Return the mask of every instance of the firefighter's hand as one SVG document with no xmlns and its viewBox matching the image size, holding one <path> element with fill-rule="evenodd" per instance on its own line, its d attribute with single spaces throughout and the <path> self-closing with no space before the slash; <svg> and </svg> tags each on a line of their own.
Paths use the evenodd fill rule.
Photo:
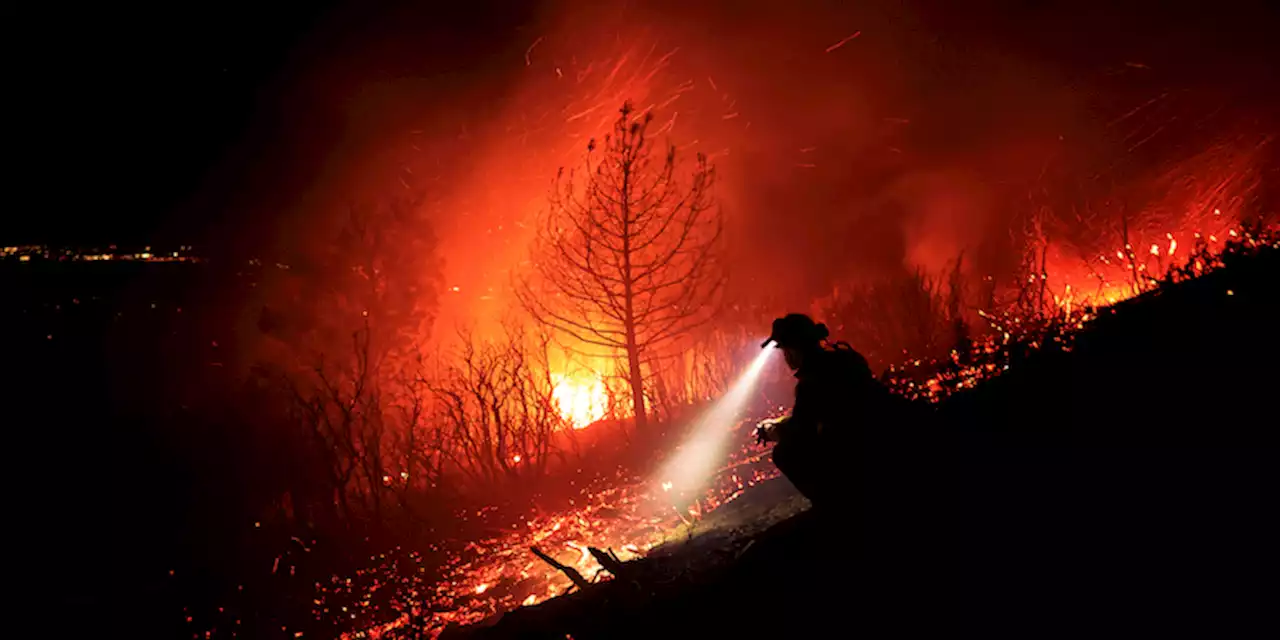
<svg viewBox="0 0 1280 640">
<path fill-rule="evenodd" d="M 755 430 L 756 444 L 761 446 L 767 443 L 770 438 L 767 427 L 763 424 L 759 424 Z"/>
<path fill-rule="evenodd" d="M 758 423 L 756 431 L 757 443 L 762 445 L 768 442 L 777 442 L 777 426 L 784 420 L 780 419 L 767 419 Z"/>
</svg>

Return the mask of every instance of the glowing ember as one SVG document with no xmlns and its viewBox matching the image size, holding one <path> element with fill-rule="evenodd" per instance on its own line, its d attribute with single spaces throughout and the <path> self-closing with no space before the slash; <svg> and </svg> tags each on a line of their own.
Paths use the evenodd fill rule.
<svg viewBox="0 0 1280 640">
<path fill-rule="evenodd" d="M 1131 298 L 1148 289 L 1174 266 L 1183 262 L 1180 249 L 1183 245 L 1195 248 L 1203 246 L 1212 252 L 1220 251 L 1224 243 L 1222 237 L 1233 239 L 1238 237 L 1237 230 L 1220 224 L 1211 228 L 1222 234 L 1184 231 L 1177 233 L 1166 233 L 1156 242 L 1145 242 L 1141 245 L 1128 244 L 1116 247 L 1106 253 L 1090 258 L 1075 257 L 1055 246 L 1049 246 L 1042 274 L 1031 276 L 1033 282 L 1041 281 L 1047 295 L 1051 297 L 1056 305 L 1069 311 L 1073 308 L 1106 306 Z"/>
<path fill-rule="evenodd" d="M 605 417 L 608 405 L 608 394 L 602 380 L 597 376 L 586 374 L 565 375 L 561 374 L 552 374 L 553 388 L 553 397 L 562 416 L 576 429 L 582 429 Z"/>
<path fill-rule="evenodd" d="M 1093 322 L 1111 305 L 1155 289 L 1160 283 L 1188 281 L 1221 267 L 1223 256 L 1231 250 L 1246 251 L 1264 247 L 1280 248 L 1280 229 L 1273 225 L 1252 232 L 1241 226 L 1227 228 L 1223 236 L 1231 238 L 1230 244 L 1212 235 L 1193 233 L 1193 249 L 1181 259 L 1159 264 L 1139 262 L 1143 254 L 1153 258 L 1175 254 L 1177 246 L 1174 234 L 1167 234 L 1164 251 L 1118 250 L 1122 262 L 1114 261 L 1121 273 L 1114 281 L 1100 278 L 1104 284 L 1093 294 L 1073 298 L 1049 292 L 1054 307 L 1025 317 L 1009 313 L 996 314 L 979 311 L 979 315 L 990 325 L 991 333 L 976 341 L 966 355 L 952 352 L 950 360 L 936 361 L 916 359 L 890 368 L 885 379 L 893 391 L 911 399 L 939 402 L 955 392 L 971 388 L 1008 370 L 1012 348 L 1034 349 L 1050 346 L 1070 352 L 1075 335 Z M 1047 271 L 1040 278 L 1047 283 L 1055 281 L 1059 274 Z"/>
<path fill-rule="evenodd" d="M 634 559 L 667 540 L 680 538 L 679 526 L 738 498 L 746 488 L 777 476 L 765 454 L 748 443 L 726 454 L 731 462 L 717 471 L 710 487 L 699 495 L 695 505 L 679 513 L 675 508 L 654 510 L 654 505 L 671 504 L 675 492 L 654 493 L 652 483 L 617 477 L 614 487 L 592 486 L 584 490 L 581 504 L 574 510 L 525 518 L 508 533 L 469 543 L 459 551 L 450 553 L 439 580 L 424 580 L 416 566 L 405 570 L 404 560 L 382 555 L 370 558 L 372 566 L 358 571 L 355 578 L 334 576 L 326 583 L 318 583 L 313 603 L 315 619 L 359 629 L 339 636 L 348 640 L 379 638 L 410 625 L 416 625 L 425 637 L 435 637 L 449 624 L 474 624 L 495 613 L 537 604 L 574 588 L 566 577 L 531 555 L 529 548 L 534 545 L 593 582 L 609 578 L 587 549 L 588 545 L 611 550 L 623 561 Z M 749 443 L 752 419 L 737 424 L 738 442 Z M 384 590 L 391 594 L 390 602 L 378 605 L 373 595 Z M 423 555 L 410 551 L 408 564 L 424 565 Z M 458 514 L 462 520 L 473 514 Z"/>
</svg>

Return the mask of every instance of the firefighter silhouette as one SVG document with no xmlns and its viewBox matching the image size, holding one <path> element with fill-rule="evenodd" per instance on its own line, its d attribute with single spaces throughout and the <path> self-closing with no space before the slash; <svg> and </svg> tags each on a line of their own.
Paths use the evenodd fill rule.
<svg viewBox="0 0 1280 640">
<path fill-rule="evenodd" d="M 889 393 L 875 378 L 865 358 L 845 342 L 828 342 L 829 333 L 827 327 L 804 314 L 790 314 L 773 322 L 771 335 L 762 345 L 765 349 L 771 344 L 783 351 L 785 360 L 797 379 L 793 409 L 789 415 L 760 422 L 756 432 L 758 442 L 775 442 L 772 457 L 775 464 L 794 486 L 816 506 L 821 506 L 834 498 L 840 484 L 839 457 L 853 442 L 854 429 L 862 428 L 861 422 L 882 420 Z"/>
</svg>

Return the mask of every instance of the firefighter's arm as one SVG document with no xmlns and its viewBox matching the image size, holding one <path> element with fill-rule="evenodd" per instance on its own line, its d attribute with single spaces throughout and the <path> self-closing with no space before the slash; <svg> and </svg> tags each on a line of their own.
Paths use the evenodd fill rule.
<svg viewBox="0 0 1280 640">
<path fill-rule="evenodd" d="M 785 426 L 788 433 L 817 433 L 820 423 L 817 403 L 821 389 L 815 387 L 812 381 L 804 380 L 797 384 L 795 396 L 795 403 Z"/>
</svg>

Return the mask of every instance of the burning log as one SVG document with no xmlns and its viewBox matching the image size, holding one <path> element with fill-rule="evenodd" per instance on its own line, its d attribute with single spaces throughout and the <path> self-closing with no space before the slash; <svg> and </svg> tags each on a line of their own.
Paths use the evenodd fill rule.
<svg viewBox="0 0 1280 640">
<path fill-rule="evenodd" d="M 530 548 L 533 553 L 542 560 L 565 575 L 578 589 L 586 589 L 590 583 L 574 568 L 563 564 L 546 554 L 535 546 Z"/>
</svg>

